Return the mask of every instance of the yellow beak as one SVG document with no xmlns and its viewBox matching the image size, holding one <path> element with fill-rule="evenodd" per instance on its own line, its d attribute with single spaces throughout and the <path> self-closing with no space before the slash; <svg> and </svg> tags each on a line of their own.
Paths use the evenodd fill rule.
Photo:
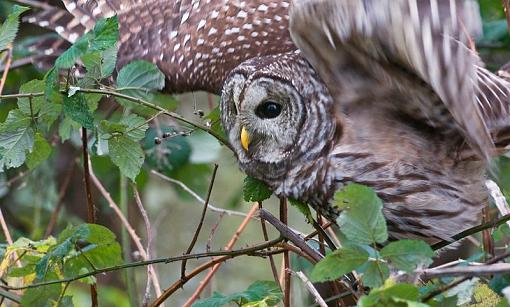
<svg viewBox="0 0 510 307">
<path fill-rule="evenodd" d="M 241 136 L 240 134 L 241 143 L 242 147 L 247 151 L 248 151 L 249 144 L 250 142 L 250 138 L 249 134 L 245 128 L 243 126 L 241 129 Z"/>
</svg>

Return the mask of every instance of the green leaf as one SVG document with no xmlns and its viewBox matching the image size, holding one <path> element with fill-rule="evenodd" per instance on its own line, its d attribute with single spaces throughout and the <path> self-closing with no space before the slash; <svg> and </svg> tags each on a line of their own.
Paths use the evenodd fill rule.
<svg viewBox="0 0 510 307">
<path fill-rule="evenodd" d="M 399 241 L 391 242 L 380 251 L 380 255 L 386 260 L 389 260 L 396 268 L 407 272 L 411 272 L 419 267 L 426 267 L 432 263 L 432 258 L 435 254 L 428 244 L 422 241 L 414 240 L 401 240 Z"/>
<path fill-rule="evenodd" d="M 193 307 L 219 307 L 231 303 L 235 303 L 239 305 L 243 305 L 257 302 L 259 306 L 264 303 L 270 306 L 276 305 L 281 300 L 283 296 L 277 284 L 272 281 L 256 281 L 248 287 L 248 289 L 243 292 L 237 293 L 227 296 L 215 291 L 211 297 L 192 304 Z M 252 304 L 251 306 L 257 306 Z"/>
<path fill-rule="evenodd" d="M 305 217 L 308 223 L 312 223 L 313 219 L 313 217 L 310 208 L 307 204 L 291 198 L 289 198 L 289 200 L 290 204 L 298 209 Z"/>
<path fill-rule="evenodd" d="M 44 96 L 37 96 L 39 97 L 27 98 L 18 98 L 18 107 L 20 111 L 27 115 L 35 115 L 41 110 L 41 106 L 45 101 Z M 45 88 L 45 82 L 42 80 L 32 80 L 20 86 L 19 92 L 25 94 L 33 93 L 44 92 Z"/>
<path fill-rule="evenodd" d="M 12 8 L 10 13 L 3 24 L 0 27 L 0 51 L 7 49 L 9 44 L 13 42 L 15 38 L 19 28 L 19 16 L 30 8 L 21 6 L 15 4 Z"/>
<path fill-rule="evenodd" d="M 62 104 L 52 103 L 48 101 L 45 101 L 45 102 L 41 104 L 41 107 L 37 117 L 38 117 L 38 121 L 37 119 L 39 125 L 45 127 L 46 127 L 47 132 L 51 127 L 52 125 L 60 115 L 62 112 Z"/>
<path fill-rule="evenodd" d="M 120 71 L 117 78 L 117 82 L 118 90 L 122 90 L 122 88 L 134 88 L 135 91 L 160 90 L 165 86 L 165 78 L 163 73 L 159 70 L 157 66 L 149 62 L 141 60 L 137 60 L 125 65 Z"/>
<path fill-rule="evenodd" d="M 269 189 L 266 184 L 259 180 L 249 176 L 247 176 L 244 180 L 243 192 L 244 200 L 247 202 L 256 202 L 263 201 L 269 198 L 273 194 Z"/>
<path fill-rule="evenodd" d="M 210 121 L 211 125 L 211 130 L 215 132 L 217 134 L 225 139 L 227 139 L 227 137 L 222 124 L 221 119 L 221 115 L 219 106 L 216 106 L 208 115 L 204 117 L 205 119 Z"/>
<path fill-rule="evenodd" d="M 340 226 L 341 230 L 349 240 L 362 244 L 366 244 L 370 245 L 376 243 L 384 243 L 388 238 L 386 223 L 382 211 L 383 204 L 376 194 L 371 188 L 357 184 L 350 184 L 336 193 L 334 199 L 334 205 L 343 210 L 337 221 Z"/>
<path fill-rule="evenodd" d="M 53 272 L 56 265 L 61 265 L 65 277 L 71 277 L 87 271 L 93 270 L 92 266 L 99 268 L 115 265 L 122 262 L 120 246 L 115 240 L 115 236 L 110 230 L 103 226 L 95 224 L 83 224 L 78 226 L 68 228 L 62 232 L 59 236 L 57 244 L 51 248 L 48 252 L 36 265 L 36 275 L 38 279 L 43 279 L 49 272 Z"/>
<path fill-rule="evenodd" d="M 20 166 L 25 162 L 26 156 L 26 152 L 31 152 L 32 150 L 34 139 L 34 132 L 30 125 L 30 118 L 17 109 L 13 109 L 9 114 L 5 122 L 0 125 L 0 171 L 6 168 L 15 168 Z"/>
<path fill-rule="evenodd" d="M 143 99 L 149 101 L 153 100 L 153 96 L 152 91 L 161 90 L 165 84 L 165 79 L 164 75 L 157 67 L 157 66 L 149 62 L 141 60 L 137 60 L 125 65 L 119 72 L 117 79 L 117 90 L 126 95 Z M 130 101 L 117 98 L 118 102 L 129 107 L 137 107 L 139 106 Z"/>
<path fill-rule="evenodd" d="M 93 85 L 95 81 L 109 77 L 113 72 L 116 64 L 117 56 L 117 47 L 115 46 L 101 52 L 99 51 L 85 54 L 82 58 L 82 62 L 83 62 L 86 69 L 86 73 L 84 77 L 87 83 L 85 84 L 77 84 L 82 87 Z"/>
<path fill-rule="evenodd" d="M 139 173 L 144 161 L 144 153 L 141 147 L 137 142 L 126 136 L 118 136 L 116 137 L 112 137 L 109 141 L 109 154 L 112 161 L 116 166 L 118 166 L 122 174 L 134 181 Z"/>
<path fill-rule="evenodd" d="M 89 40 L 91 35 L 86 34 L 80 38 L 70 47 L 63 53 L 58 57 L 55 63 L 55 67 L 58 69 L 69 69 L 73 67 L 77 60 L 81 57 L 86 54 L 89 46 Z"/>
<path fill-rule="evenodd" d="M 379 288 L 373 289 L 369 294 L 362 297 L 358 303 L 358 306 L 363 307 L 392 306 L 406 306 L 410 307 L 417 306 L 424 307 L 428 305 L 417 302 L 419 299 L 419 291 L 414 285 L 401 283 L 401 284 L 390 285 Z"/>
<path fill-rule="evenodd" d="M 77 60 L 86 55 L 87 53 L 99 51 L 104 51 L 115 46 L 119 35 L 118 28 L 118 20 L 117 16 L 112 16 L 114 17 L 98 20 L 93 30 L 88 32 L 77 40 L 71 47 L 58 57 L 55 63 L 55 68 L 66 69 L 70 68 L 75 64 Z"/>
<path fill-rule="evenodd" d="M 145 137 L 145 133 L 149 126 L 148 125 L 147 121 L 143 118 L 134 114 L 130 114 L 120 120 L 119 124 L 125 125 L 126 128 L 125 132 L 128 137 L 135 141 L 141 140 Z"/>
<path fill-rule="evenodd" d="M 61 142 L 65 142 L 65 141 L 70 139 L 73 133 L 77 131 L 81 126 L 77 123 L 71 119 L 69 117 L 65 116 L 60 123 L 58 130 L 59 135 L 61 139 Z"/>
<path fill-rule="evenodd" d="M 315 265 L 311 275 L 311 280 L 316 282 L 321 281 L 326 281 L 335 280 L 348 273 L 358 268 L 368 261 L 369 255 L 367 251 L 361 247 L 357 246 L 351 246 L 347 247 L 343 247 L 329 254 L 323 259 Z"/>
<path fill-rule="evenodd" d="M 92 113 L 89 109 L 84 95 L 80 93 L 76 93 L 76 94 L 70 97 L 64 96 L 63 105 L 63 110 L 64 114 L 70 118 L 84 127 L 91 130 L 94 128 L 93 121 L 93 117 Z"/>
<path fill-rule="evenodd" d="M 389 268 L 387 264 L 377 259 L 378 260 L 369 261 L 365 270 L 363 274 L 362 278 L 364 285 L 371 288 L 380 287 L 385 281 L 389 276 Z"/>
<path fill-rule="evenodd" d="M 94 35 L 90 42 L 90 52 L 99 51 L 104 51 L 110 48 L 116 44 L 119 37 L 118 16 L 113 16 L 109 18 L 104 18 L 97 21 L 93 30 Z"/>
<path fill-rule="evenodd" d="M 40 307 L 47 307 L 54 306 L 53 303 L 59 298 L 62 287 L 62 284 L 54 284 L 52 285 L 42 286 L 28 289 L 25 291 L 21 299 L 21 306 Z M 47 280 L 53 280 L 58 278 L 57 274 L 50 272 L 46 275 Z M 36 279 L 35 282 L 42 281 Z"/>
<path fill-rule="evenodd" d="M 52 148 L 48 142 L 40 133 L 36 133 L 35 136 L 33 148 L 32 152 L 28 153 L 26 159 L 26 163 L 29 169 L 33 169 L 37 167 L 41 163 L 46 160 L 50 156 Z"/>
</svg>

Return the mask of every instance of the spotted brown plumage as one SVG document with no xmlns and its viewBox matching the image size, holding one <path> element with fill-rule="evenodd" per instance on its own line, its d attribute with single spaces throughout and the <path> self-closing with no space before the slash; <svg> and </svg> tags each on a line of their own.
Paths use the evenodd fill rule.
<svg viewBox="0 0 510 307">
<path fill-rule="evenodd" d="M 479 15 L 471 0 L 350 0 L 238 1 L 233 0 L 155 1 L 122 0 L 94 1 L 63 1 L 72 16 L 72 24 L 90 29 L 98 18 L 118 14 L 120 26 L 119 65 L 135 59 L 145 59 L 156 63 L 167 76 L 167 87 L 172 93 L 203 89 L 213 93 L 222 92 L 222 122 L 243 170 L 268 184 L 277 195 L 304 200 L 332 220 L 338 215 L 338 209 L 331 205 L 331 199 L 337 189 L 351 182 L 369 185 L 383 200 L 391 238 L 421 238 L 431 242 L 445 239 L 480 222 L 480 211 L 488 196 L 484 184 L 487 161 L 510 142 L 509 102 L 510 83 L 485 69 L 477 55 L 466 47 L 470 35 L 480 31 Z M 269 102 L 279 106 L 270 113 L 260 112 L 260 108 Z M 75 27 L 53 28 L 67 32 Z M 69 39 L 78 37 L 73 33 L 65 33 Z M 34 22 L 46 21 L 34 16 Z"/>
<path fill-rule="evenodd" d="M 204 90 L 218 94 L 227 75 L 232 69 L 245 60 L 255 57 L 284 52 L 296 49 L 292 42 L 288 33 L 289 11 L 290 1 L 259 0 L 255 1 L 220 0 L 149 0 L 145 1 L 131 0 L 80 0 L 76 1 L 64 0 L 67 12 L 54 8 L 25 19 L 30 22 L 54 29 L 65 38 L 72 42 L 86 30 L 91 29 L 98 18 L 109 17 L 118 14 L 120 34 L 118 61 L 121 66 L 135 59 L 143 59 L 156 63 L 167 77 L 167 89 L 172 92 L 184 92 L 194 90 Z"/>
</svg>

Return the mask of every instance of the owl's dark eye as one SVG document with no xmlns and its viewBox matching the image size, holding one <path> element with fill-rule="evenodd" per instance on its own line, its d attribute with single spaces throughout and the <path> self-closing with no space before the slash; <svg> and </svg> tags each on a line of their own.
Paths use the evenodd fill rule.
<svg viewBox="0 0 510 307">
<path fill-rule="evenodd" d="M 282 106 L 279 104 L 275 102 L 271 101 L 266 101 L 260 105 L 256 108 L 255 112 L 257 116 L 263 119 L 270 119 L 279 116 L 282 110 Z"/>
</svg>

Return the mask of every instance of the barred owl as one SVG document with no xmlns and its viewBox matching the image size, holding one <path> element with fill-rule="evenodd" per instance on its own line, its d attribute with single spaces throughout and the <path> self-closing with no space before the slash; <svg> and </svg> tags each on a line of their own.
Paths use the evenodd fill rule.
<svg viewBox="0 0 510 307">
<path fill-rule="evenodd" d="M 119 58 L 120 65 L 135 59 L 145 59 L 156 63 L 167 76 L 167 91 L 174 92 L 204 90 L 221 95 L 222 122 L 241 166 L 246 173 L 263 181 L 279 196 L 290 197 L 306 202 L 332 220 L 340 213 L 331 203 L 334 192 L 347 183 L 354 182 L 372 187 L 383 201 L 390 234 L 394 238 L 419 238 L 432 242 L 449 239 L 453 235 L 480 222 L 479 215 L 487 196 L 484 186 L 484 175 L 489 159 L 499 153 L 508 142 L 510 83 L 485 70 L 474 52 L 467 47 L 470 35 L 479 31 L 479 15 L 470 0 L 296 0 L 292 2 L 271 0 L 187 0 L 167 1 L 115 0 L 77 1 L 63 0 L 68 12 L 50 7 L 26 20 L 51 28 L 72 42 L 99 18 L 118 14 L 120 27 Z"/>
</svg>

